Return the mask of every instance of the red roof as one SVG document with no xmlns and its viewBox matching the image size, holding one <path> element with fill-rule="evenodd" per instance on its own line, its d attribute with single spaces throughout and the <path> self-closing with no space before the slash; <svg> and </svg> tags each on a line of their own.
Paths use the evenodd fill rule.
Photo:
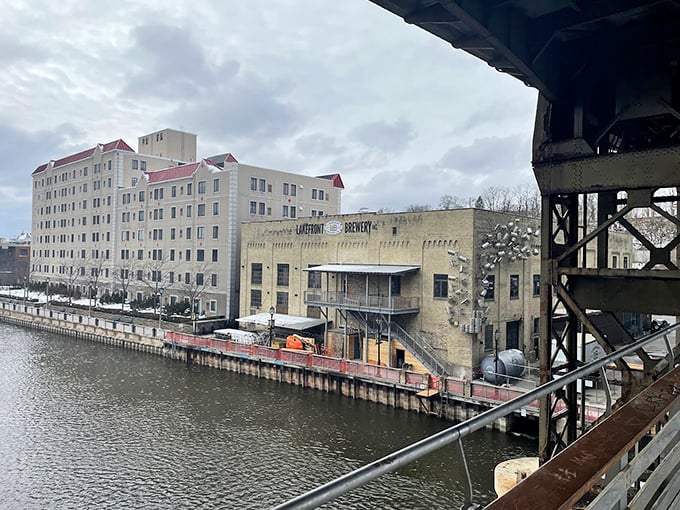
<svg viewBox="0 0 680 510">
<path fill-rule="evenodd" d="M 215 167 L 217 170 L 217 165 L 208 159 L 204 159 L 200 161 L 193 163 L 164 169 L 145 173 L 148 177 L 149 184 L 151 184 L 188 177 L 194 174 L 201 165 L 207 165 Z"/>
<path fill-rule="evenodd" d="M 56 168 L 71 163 L 91 157 L 97 147 L 95 147 L 64 157 L 53 162 L 53 167 Z M 130 152 L 135 152 L 128 144 L 121 139 L 119 139 L 102 145 L 102 153 L 109 152 L 115 150 L 122 150 Z M 47 163 L 36 168 L 32 174 L 37 174 L 47 169 Z"/>
<path fill-rule="evenodd" d="M 232 163 L 238 163 L 238 162 L 234 156 L 230 153 L 229 153 L 226 155 L 225 162 Z"/>
<path fill-rule="evenodd" d="M 320 178 L 327 179 L 332 181 L 334 187 L 342 189 L 344 189 L 344 184 L 339 173 L 334 173 L 336 174 L 331 174 L 319 176 L 317 177 Z"/>
</svg>

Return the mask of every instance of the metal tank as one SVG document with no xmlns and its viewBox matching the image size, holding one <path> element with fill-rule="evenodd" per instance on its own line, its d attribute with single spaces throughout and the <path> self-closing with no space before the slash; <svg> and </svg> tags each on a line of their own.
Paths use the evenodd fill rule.
<svg viewBox="0 0 680 510">
<path fill-rule="evenodd" d="M 526 367 L 526 359 L 522 351 L 515 349 L 508 349 L 498 353 L 498 360 L 492 355 L 486 356 L 481 363 L 481 369 L 483 373 L 484 380 L 489 383 L 499 385 L 508 382 L 508 378 L 516 378 L 520 377 L 524 374 Z"/>
</svg>

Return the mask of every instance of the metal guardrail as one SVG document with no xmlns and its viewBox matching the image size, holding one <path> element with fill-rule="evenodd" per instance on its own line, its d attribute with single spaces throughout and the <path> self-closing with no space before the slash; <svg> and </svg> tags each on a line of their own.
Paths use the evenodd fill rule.
<svg viewBox="0 0 680 510">
<path fill-rule="evenodd" d="M 364 310 L 373 310 L 394 313 L 419 310 L 420 304 L 419 297 L 395 296 L 390 297 L 385 296 L 358 294 L 350 294 L 338 291 L 304 291 L 304 300 L 305 304 L 312 304 L 316 306 L 325 306 Z"/>
<path fill-rule="evenodd" d="M 666 339 L 667 334 L 679 328 L 679 323 L 644 337 L 608 355 L 587 364 L 559 378 L 555 379 L 497 407 L 394 452 L 350 473 L 344 475 L 278 506 L 273 510 L 302 510 L 315 508 L 371 481 L 387 473 L 392 472 L 441 448 L 458 441 L 462 451 L 462 439 L 472 433 L 513 412 L 521 409 L 537 399 L 548 395 L 570 383 L 602 368 L 615 360 L 634 353 L 648 343 L 660 339 Z M 467 503 L 471 504 L 471 488 L 468 488 Z"/>
</svg>

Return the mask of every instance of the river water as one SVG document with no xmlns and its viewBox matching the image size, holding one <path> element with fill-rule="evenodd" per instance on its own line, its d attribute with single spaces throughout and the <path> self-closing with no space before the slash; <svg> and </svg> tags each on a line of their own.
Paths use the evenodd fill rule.
<svg viewBox="0 0 680 510">
<path fill-rule="evenodd" d="M 160 357 L 25 329 L 0 323 L 0 509 L 65 509 L 100 508 L 169 509 L 183 508 L 220 509 L 253 509 L 268 508 L 450 425 L 441 420 L 380 405 L 224 371 L 190 365 Z M 464 474 L 457 447 L 452 446 L 393 474 L 387 475 L 328 504 L 324 508 L 365 509 L 458 509 L 463 501 Z M 493 498 L 493 466 L 512 456 L 535 455 L 536 442 L 484 429 L 463 441 L 473 480 L 475 503 L 486 503 Z"/>
</svg>

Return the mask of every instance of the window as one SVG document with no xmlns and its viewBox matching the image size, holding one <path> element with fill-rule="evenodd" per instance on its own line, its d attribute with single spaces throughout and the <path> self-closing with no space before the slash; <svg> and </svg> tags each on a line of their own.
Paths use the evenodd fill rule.
<svg viewBox="0 0 680 510">
<path fill-rule="evenodd" d="M 317 199 L 318 194 L 318 190 L 316 189 L 312 189 L 312 199 Z"/>
<path fill-rule="evenodd" d="M 212 256 L 211 258 L 212 262 L 218 262 L 218 249 L 212 249 Z"/>
<path fill-rule="evenodd" d="M 262 284 L 262 263 L 251 263 L 251 284 Z"/>
<path fill-rule="evenodd" d="M 216 288 L 218 280 L 218 276 L 217 273 L 212 273 L 211 276 L 211 286 Z"/>
<path fill-rule="evenodd" d="M 202 217 L 200 216 L 205 216 L 205 204 L 203 203 L 197 205 L 197 216 Z"/>
<path fill-rule="evenodd" d="M 259 191 L 261 192 L 265 192 L 266 190 L 266 180 L 264 179 L 259 179 Z"/>
<path fill-rule="evenodd" d="M 218 239 L 219 235 L 219 226 L 216 225 L 212 227 L 212 238 L 214 239 Z"/>
<path fill-rule="evenodd" d="M 174 261 L 175 259 L 175 249 L 170 249 L 169 258 L 170 261 Z"/>
<path fill-rule="evenodd" d="M 174 227 L 170 229 L 170 238 L 171 240 L 175 240 L 176 238 L 176 230 Z"/>
<path fill-rule="evenodd" d="M 205 253 L 204 249 L 197 249 L 196 256 L 196 261 L 199 262 L 203 262 L 205 259 Z"/>
<path fill-rule="evenodd" d="M 308 288 L 313 289 L 320 289 L 322 286 L 322 282 L 321 278 L 322 276 L 320 272 L 312 271 L 308 271 Z M 313 267 L 316 265 L 311 265 L 307 267 Z"/>
<path fill-rule="evenodd" d="M 515 299 L 519 298 L 519 275 L 510 275 L 510 299 Z"/>
<path fill-rule="evenodd" d="M 176 217 L 176 207 L 172 206 L 174 207 L 171 207 L 171 219 L 175 219 Z"/>
<path fill-rule="evenodd" d="M 145 200 L 145 193 L 144 191 L 140 191 L 139 194 L 139 202 L 144 202 Z"/>
<path fill-rule="evenodd" d="M 489 300 L 491 301 L 495 299 L 495 275 L 487 275 L 485 278 L 486 283 L 485 288 L 486 292 L 484 295 L 485 300 Z"/>
<path fill-rule="evenodd" d="M 257 202 L 253 201 L 250 201 L 250 214 L 253 215 L 257 214 Z"/>
<path fill-rule="evenodd" d="M 206 181 L 199 181 L 198 184 L 198 194 L 205 194 L 207 190 L 207 185 Z"/>
<path fill-rule="evenodd" d="M 213 216 L 218 216 L 219 214 L 219 207 L 220 203 L 218 202 L 213 202 L 212 207 L 212 212 Z"/>
<path fill-rule="evenodd" d="M 397 296 L 401 295 L 401 276 L 397 275 L 393 275 L 391 278 L 391 292 L 392 296 Z"/>
<path fill-rule="evenodd" d="M 191 238 L 191 227 L 188 227 L 186 228 L 185 239 L 190 240 Z"/>
<path fill-rule="evenodd" d="M 283 195 L 289 195 L 289 184 L 287 183 L 283 183 Z"/>
<path fill-rule="evenodd" d="M 540 296 L 540 274 L 534 274 L 533 277 L 533 296 L 535 297 Z"/>
<path fill-rule="evenodd" d="M 187 196 L 191 196 L 192 194 L 193 183 L 187 183 Z"/>
<path fill-rule="evenodd" d="M 282 217 L 286 218 L 287 217 L 289 216 L 289 208 L 287 205 L 283 205 L 282 208 Z"/>
<path fill-rule="evenodd" d="M 276 309 L 277 313 L 286 314 L 288 313 L 288 292 L 276 292 Z"/>
<path fill-rule="evenodd" d="M 186 217 L 191 217 L 192 215 L 192 205 L 187 205 L 186 210 Z"/>
<path fill-rule="evenodd" d="M 185 261 L 191 261 L 191 251 L 190 249 L 186 249 L 185 254 Z"/>
<path fill-rule="evenodd" d="M 214 193 L 218 193 L 220 189 L 220 182 L 218 178 L 217 178 L 213 180 L 213 191 Z"/>
<path fill-rule="evenodd" d="M 196 276 L 196 285 L 199 286 L 203 286 L 204 284 L 204 274 L 202 273 L 197 273 Z"/>
<path fill-rule="evenodd" d="M 297 187 L 296 184 L 291 184 L 290 187 L 290 195 L 292 196 L 296 196 Z"/>
<path fill-rule="evenodd" d="M 251 289 L 250 300 L 250 304 L 251 308 L 261 308 L 262 304 L 262 291 L 258 289 Z"/>
<path fill-rule="evenodd" d="M 291 206 L 290 209 L 290 217 L 292 218 L 296 218 L 296 210 L 295 206 Z"/>
<path fill-rule="evenodd" d="M 629 261 L 628 256 L 623 256 L 623 268 L 626 269 L 629 267 Z"/>
<path fill-rule="evenodd" d="M 319 191 L 319 200 L 324 200 L 324 191 L 325 190 L 321 189 Z"/>
<path fill-rule="evenodd" d="M 146 161 L 142 160 L 140 162 L 140 170 L 142 171 L 146 171 Z"/>
<path fill-rule="evenodd" d="M 215 300 L 210 300 L 209 307 L 209 309 L 211 313 L 215 313 L 217 309 L 217 301 Z"/>
<path fill-rule="evenodd" d="M 205 226 L 198 226 L 197 229 L 197 239 L 205 239 Z"/>
<path fill-rule="evenodd" d="M 177 188 L 176 186 L 172 186 L 171 189 L 171 197 L 175 198 L 177 195 Z"/>
<path fill-rule="evenodd" d="M 618 264 L 618 256 L 614 255 L 612 257 L 612 268 L 617 268 Z"/>
<path fill-rule="evenodd" d="M 448 298 L 448 275 L 444 274 L 433 274 L 433 298 Z"/>
<path fill-rule="evenodd" d="M 260 202 L 259 204 L 258 202 L 258 214 L 261 215 L 265 215 L 265 203 Z"/>
<path fill-rule="evenodd" d="M 290 279 L 290 266 L 287 264 L 276 264 L 276 285 L 279 285 L 283 287 L 287 287 Z"/>
<path fill-rule="evenodd" d="M 251 177 L 250 180 L 250 190 L 253 191 L 257 191 L 257 178 L 253 177 Z"/>
<path fill-rule="evenodd" d="M 138 160 L 134 159 L 132 161 L 132 168 L 133 170 L 137 170 L 138 168 Z"/>
</svg>

